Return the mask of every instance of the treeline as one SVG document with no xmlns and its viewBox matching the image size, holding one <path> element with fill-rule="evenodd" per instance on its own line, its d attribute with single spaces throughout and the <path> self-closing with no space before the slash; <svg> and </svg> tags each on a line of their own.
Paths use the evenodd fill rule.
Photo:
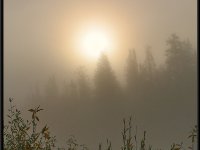
<svg viewBox="0 0 200 150">
<path fill-rule="evenodd" d="M 126 73 L 125 71 L 126 86 L 122 88 L 111 66 L 107 56 L 104 54 L 102 54 L 98 61 L 93 80 L 90 80 L 84 68 L 79 68 L 75 75 L 76 79 L 71 80 L 67 79 L 63 83 L 63 87 L 59 92 L 57 83 L 55 77 L 51 77 L 47 83 L 45 90 L 42 95 L 37 87 L 35 91 L 32 95 L 33 101 L 44 99 L 49 101 L 57 101 L 58 99 L 66 101 L 80 101 L 85 102 L 94 101 L 94 100 L 100 103 L 105 103 L 121 101 L 138 101 L 142 102 L 154 100 L 164 101 L 163 99 L 167 98 L 167 101 L 171 100 L 173 103 L 173 99 L 184 99 L 182 98 L 194 99 L 196 98 L 197 82 L 197 57 L 196 52 L 189 41 L 182 41 L 177 35 L 172 34 L 167 41 L 168 48 L 165 50 L 166 60 L 164 65 L 158 67 L 155 62 L 154 57 L 151 52 L 151 48 L 149 47 L 146 49 L 144 62 L 142 64 L 138 63 L 136 51 L 134 50 L 130 50 L 126 61 Z"/>
</svg>

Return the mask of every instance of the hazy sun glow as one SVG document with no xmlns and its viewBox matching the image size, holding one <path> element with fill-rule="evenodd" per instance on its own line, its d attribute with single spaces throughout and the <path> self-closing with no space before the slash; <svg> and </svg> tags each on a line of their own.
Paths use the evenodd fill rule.
<svg viewBox="0 0 200 150">
<path fill-rule="evenodd" d="M 81 41 L 81 48 L 84 53 L 88 56 L 89 56 L 93 58 L 97 58 L 100 54 L 102 52 L 107 52 L 111 47 L 111 40 L 108 34 L 103 30 L 95 28 L 91 29 L 90 29 L 83 34 Z"/>
</svg>

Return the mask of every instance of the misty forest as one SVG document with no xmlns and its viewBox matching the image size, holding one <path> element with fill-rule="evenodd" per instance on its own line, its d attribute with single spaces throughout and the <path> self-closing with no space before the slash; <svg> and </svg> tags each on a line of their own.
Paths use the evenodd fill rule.
<svg viewBox="0 0 200 150">
<path fill-rule="evenodd" d="M 167 41 L 168 48 L 165 52 L 166 56 L 166 60 L 164 65 L 157 67 L 150 47 L 146 47 L 145 59 L 143 63 L 138 63 L 136 51 L 133 49 L 129 51 L 126 61 L 126 69 L 124 73 L 126 81 L 126 85 L 122 86 L 118 80 L 106 54 L 102 53 L 97 63 L 93 80 L 88 76 L 85 67 L 79 67 L 74 74 L 75 79 L 66 79 L 59 91 L 55 76 L 50 77 L 46 82 L 46 86 L 44 91 L 40 91 L 39 87 L 36 87 L 34 92 L 30 96 L 33 107 L 37 104 L 46 108 L 43 118 L 49 118 L 45 115 L 51 116 L 55 122 L 59 122 L 65 131 L 65 124 L 72 128 L 84 128 L 85 131 L 80 131 L 80 134 L 86 134 L 93 132 L 100 136 L 105 136 L 102 130 L 109 129 L 106 133 L 117 136 L 117 129 L 121 119 L 125 116 L 132 115 L 133 119 L 141 116 L 140 114 L 147 116 L 146 120 L 151 122 L 151 116 L 156 116 L 157 120 L 167 119 L 165 123 L 170 125 L 176 125 L 176 128 L 180 128 L 181 124 L 184 124 L 184 118 L 188 118 L 195 119 L 196 115 L 196 111 L 190 110 L 196 110 L 197 98 L 197 55 L 189 41 L 182 41 L 177 35 L 172 34 Z M 21 114 L 19 110 L 12 110 L 13 105 L 10 110 L 11 121 L 7 127 L 13 127 L 10 132 L 14 132 L 14 136 L 6 130 L 5 137 L 5 149 L 17 149 L 11 146 L 24 146 L 30 142 L 30 150 L 34 145 L 39 148 L 45 146 L 42 149 L 51 149 L 55 143 L 48 134 L 46 139 L 43 132 L 45 140 L 40 143 L 35 142 L 39 135 L 35 130 L 27 143 L 20 144 L 21 139 L 26 139 L 27 137 L 22 131 L 26 130 L 26 126 L 31 126 L 19 117 Z M 125 132 L 132 129 L 135 130 L 134 126 L 129 128 L 124 126 L 125 130 L 122 133 L 123 137 L 121 150 L 128 150 L 135 149 L 134 135 L 129 135 Z M 33 114 L 32 118 L 33 128 L 37 125 L 36 121 L 40 122 L 36 115 L 41 109 L 37 108 L 28 110 Z M 68 141 L 68 149 L 73 150 L 77 149 L 79 145 L 74 141 L 73 135 Z M 141 149 L 150 149 L 152 148 L 141 144 L 143 139 L 137 143 Z M 172 145 L 171 149 L 182 149 L 180 143 L 176 145 Z M 112 148 L 109 141 L 104 149 L 111 150 Z M 173 121 L 179 120 L 180 124 L 174 124 Z M 44 133 L 47 127 L 45 125 Z M 13 138 L 17 138 L 12 142 Z M 46 146 L 42 145 L 46 142 Z M 10 99 L 11 104 L 13 99 Z M 30 141 L 34 139 L 35 137 L 35 141 Z M 83 149 L 87 147 L 82 146 Z M 184 139 L 180 139 L 180 142 Z"/>
<path fill-rule="evenodd" d="M 197 124 L 197 80 L 197 14 L 196 1 L 180 0 L 122 0 L 103 0 L 99 1 L 91 0 L 45 0 L 39 1 L 15 0 L 4 0 L 4 98 L 3 103 L 4 107 L 3 114 L 4 118 L 3 137 L 3 150 L 10 150 L 143 150 L 197 150 L 198 129 Z"/>
</svg>

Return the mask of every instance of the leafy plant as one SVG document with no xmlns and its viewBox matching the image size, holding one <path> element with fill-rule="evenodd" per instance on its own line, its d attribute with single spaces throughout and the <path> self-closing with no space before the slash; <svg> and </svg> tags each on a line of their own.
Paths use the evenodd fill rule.
<svg viewBox="0 0 200 150">
<path fill-rule="evenodd" d="M 44 109 L 41 109 L 39 105 L 37 108 L 28 110 L 32 113 L 32 117 L 30 121 L 29 120 L 25 121 L 22 116 L 20 111 L 15 107 L 17 106 L 12 105 L 13 99 L 9 98 L 10 105 L 10 109 L 8 109 L 9 114 L 6 116 L 9 118 L 8 125 L 4 125 L 4 149 L 7 150 L 42 150 L 49 150 L 55 147 L 55 136 L 51 136 L 49 130 L 49 129 L 46 124 L 42 129 L 38 131 L 37 126 L 39 121 L 38 112 Z"/>
<path fill-rule="evenodd" d="M 194 149 L 195 138 L 197 138 L 197 131 L 198 133 L 197 128 L 197 124 L 192 130 L 190 133 L 191 134 L 187 137 L 191 139 L 191 146 L 187 147 L 191 150 L 195 150 Z"/>
<path fill-rule="evenodd" d="M 72 134 L 67 141 L 67 143 L 66 141 L 68 148 L 67 146 L 67 150 L 78 150 L 79 149 L 84 150 L 88 150 L 88 147 L 84 144 L 78 144 L 77 140 L 76 139 Z"/>
</svg>

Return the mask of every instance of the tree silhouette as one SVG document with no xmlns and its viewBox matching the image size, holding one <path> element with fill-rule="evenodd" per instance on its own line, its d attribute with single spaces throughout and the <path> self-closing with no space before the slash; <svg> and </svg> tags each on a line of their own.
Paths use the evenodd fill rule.
<svg viewBox="0 0 200 150">
<path fill-rule="evenodd" d="M 140 86 L 139 88 L 140 94 L 142 97 L 142 99 L 150 99 L 150 97 L 154 98 L 156 95 L 155 91 L 156 87 L 155 88 L 156 84 L 155 78 L 156 72 L 156 64 L 153 55 L 151 51 L 151 47 L 149 46 L 147 46 L 145 53 L 145 59 L 143 64 L 141 64 L 140 69 Z"/>
<path fill-rule="evenodd" d="M 45 96 L 46 100 L 52 100 L 56 101 L 59 95 L 58 86 L 57 85 L 55 76 L 51 76 L 53 77 L 50 77 L 46 85 L 45 94 L 46 98 Z"/>
<path fill-rule="evenodd" d="M 129 50 L 129 52 L 127 60 L 126 76 L 127 86 L 127 90 L 129 93 L 130 95 L 130 93 L 133 94 L 133 95 L 137 93 L 137 91 L 136 91 L 138 87 L 136 86 L 138 86 L 139 72 L 138 68 L 138 64 L 135 51 L 133 48 L 133 50 Z"/>
<path fill-rule="evenodd" d="M 43 96 L 41 92 L 41 89 L 38 84 L 36 84 L 32 93 L 30 99 L 32 102 L 32 103 L 36 104 L 34 103 L 41 103 L 43 100 Z"/>
<path fill-rule="evenodd" d="M 120 90 L 119 84 L 113 71 L 108 60 L 107 56 L 105 54 L 101 54 L 101 55 L 97 64 L 96 73 L 95 71 L 94 79 L 95 91 L 95 95 L 96 95 L 98 99 L 110 99 L 110 100 L 117 96 L 119 93 L 119 88 Z"/>
<path fill-rule="evenodd" d="M 73 80 L 71 80 L 69 86 L 69 100 L 76 101 L 78 98 L 78 94 L 77 85 L 75 81 Z"/>
<path fill-rule="evenodd" d="M 151 51 L 151 47 L 149 45 L 146 49 L 145 54 L 145 58 L 144 63 L 141 67 L 141 70 L 145 77 L 145 80 L 149 80 L 148 81 L 152 80 L 153 77 L 156 69 L 156 64 L 153 56 Z"/>
<path fill-rule="evenodd" d="M 189 88 L 188 87 L 192 88 L 194 91 L 194 87 L 196 79 L 196 69 L 197 71 L 196 64 L 196 56 L 191 44 L 189 41 L 181 41 L 179 37 L 175 34 L 174 34 L 168 39 L 167 43 L 169 47 L 166 51 L 166 57 L 167 55 L 166 62 L 166 67 L 168 75 L 169 81 L 169 82 L 173 87 L 176 83 L 176 86 L 175 87 L 179 86 L 179 89 L 185 90 Z"/>
<path fill-rule="evenodd" d="M 190 69 L 194 68 L 191 66 L 194 65 L 194 55 L 192 47 L 190 42 L 188 41 L 181 41 L 179 37 L 175 34 L 174 34 L 168 39 L 167 43 L 169 46 L 169 47 L 166 51 L 167 58 L 166 61 L 167 68 L 169 72 L 170 74 L 171 72 L 171 78 L 175 78 L 174 79 L 179 78 L 181 77 L 181 73 L 182 75 L 185 71 L 185 70 L 189 71 L 193 71 Z"/>
<path fill-rule="evenodd" d="M 91 98 L 91 90 L 88 77 L 86 74 L 85 69 L 84 67 L 80 67 L 79 69 L 78 67 L 77 76 L 77 82 L 79 97 L 80 100 L 85 100 L 83 101 L 88 100 Z"/>
</svg>

